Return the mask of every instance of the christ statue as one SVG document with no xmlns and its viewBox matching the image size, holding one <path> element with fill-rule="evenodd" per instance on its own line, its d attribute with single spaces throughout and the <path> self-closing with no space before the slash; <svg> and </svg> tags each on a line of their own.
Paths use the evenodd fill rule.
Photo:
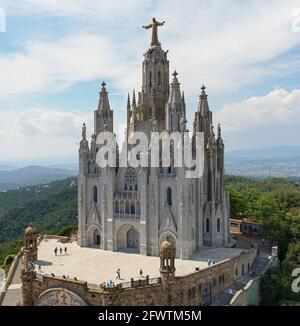
<svg viewBox="0 0 300 326">
<path fill-rule="evenodd" d="M 156 19 L 154 18 L 152 18 L 152 23 L 146 26 L 143 26 L 143 28 L 148 29 L 152 28 L 152 39 L 151 46 L 156 46 L 160 45 L 159 41 L 158 40 L 158 34 L 157 30 L 158 26 L 163 26 L 165 23 L 165 21 L 161 22 L 156 21 Z"/>
</svg>

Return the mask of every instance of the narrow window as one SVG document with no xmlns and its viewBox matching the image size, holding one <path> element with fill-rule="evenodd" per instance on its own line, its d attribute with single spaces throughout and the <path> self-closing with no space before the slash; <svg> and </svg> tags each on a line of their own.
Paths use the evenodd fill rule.
<svg viewBox="0 0 300 326">
<path fill-rule="evenodd" d="M 209 219 L 206 219 L 206 232 L 209 233 Z"/>
<path fill-rule="evenodd" d="M 217 222 L 217 232 L 220 232 L 220 220 L 218 217 Z"/>
<path fill-rule="evenodd" d="M 98 195 L 97 186 L 94 186 L 93 189 L 93 201 L 96 202 L 98 201 Z"/>
<path fill-rule="evenodd" d="M 171 188 L 168 188 L 167 191 L 167 204 L 170 206 L 172 206 L 172 192 Z"/>
</svg>

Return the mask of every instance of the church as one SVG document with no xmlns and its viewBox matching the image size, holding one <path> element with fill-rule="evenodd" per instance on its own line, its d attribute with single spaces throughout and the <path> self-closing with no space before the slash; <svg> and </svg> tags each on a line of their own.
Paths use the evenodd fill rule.
<svg viewBox="0 0 300 326">
<path fill-rule="evenodd" d="M 114 133 L 113 117 L 114 113 L 110 106 L 106 85 L 103 81 L 98 106 L 94 113 L 94 129 L 90 142 L 87 140 L 86 129 L 84 124 L 79 151 L 78 203 L 78 244 L 82 247 L 92 247 L 110 251 L 118 251 L 136 253 L 143 255 L 158 256 L 161 243 L 168 238 L 176 249 L 176 257 L 180 259 L 191 259 L 196 252 L 208 247 L 226 247 L 229 243 L 229 200 L 224 188 L 224 145 L 219 124 L 215 134 L 205 86 L 201 88 L 198 107 L 194 117 L 192 134 L 203 133 L 204 147 L 202 151 L 204 165 L 203 174 L 198 178 L 185 178 L 185 167 L 175 167 L 171 162 L 169 167 L 140 167 L 136 168 L 119 166 L 102 168 L 95 162 L 99 146 L 96 141 L 98 134 L 104 131 Z M 183 133 L 187 131 L 186 106 L 184 95 L 181 89 L 176 70 L 170 78 L 168 52 L 163 50 L 158 39 L 158 27 L 163 26 L 165 22 L 159 22 L 153 17 L 151 24 L 143 27 L 152 31 L 151 46 L 144 55 L 142 67 L 142 87 L 138 93 L 128 97 L 126 109 L 127 115 L 126 142 L 136 132 L 145 132 L 150 139 L 152 132 L 176 132 Z"/>
</svg>

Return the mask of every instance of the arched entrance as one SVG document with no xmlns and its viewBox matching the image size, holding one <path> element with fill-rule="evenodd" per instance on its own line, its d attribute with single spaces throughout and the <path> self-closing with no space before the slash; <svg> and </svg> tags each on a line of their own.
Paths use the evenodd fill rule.
<svg viewBox="0 0 300 326">
<path fill-rule="evenodd" d="M 127 232 L 127 248 L 130 249 L 138 249 L 139 247 L 139 235 L 137 231 L 133 228 Z"/>
<path fill-rule="evenodd" d="M 139 233 L 136 228 L 132 225 L 128 223 L 124 223 L 118 230 L 116 235 L 117 249 L 119 251 L 138 253 L 140 252 L 140 240 Z"/>
<path fill-rule="evenodd" d="M 88 238 L 88 245 L 89 247 L 100 248 L 101 244 L 101 236 L 99 228 L 96 226 L 91 226 L 88 230 L 87 234 Z"/>
</svg>

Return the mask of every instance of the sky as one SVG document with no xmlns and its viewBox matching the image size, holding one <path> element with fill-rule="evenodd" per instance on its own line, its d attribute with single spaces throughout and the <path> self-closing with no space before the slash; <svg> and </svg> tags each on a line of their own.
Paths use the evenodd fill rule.
<svg viewBox="0 0 300 326">
<path fill-rule="evenodd" d="M 86 121 L 89 137 L 92 133 L 93 112 L 97 106 L 100 86 L 104 79 L 107 85 L 111 107 L 114 111 L 116 133 L 122 134 L 126 117 L 126 102 L 128 92 L 141 89 L 141 67 L 144 54 L 150 46 L 151 31 L 145 31 L 142 26 L 150 23 L 152 16 L 167 22 L 159 30 L 159 38 L 164 50 L 169 50 L 170 71 L 177 69 L 181 88 L 185 92 L 189 125 L 191 129 L 201 87 L 205 83 L 215 126 L 221 122 L 224 141 L 227 150 L 258 148 L 300 144 L 300 0 L 225 0 L 221 1 L 175 0 L 88 0 L 0 0 L 0 161 L 16 160 L 71 155 L 76 155 L 81 135 L 81 124 Z"/>
</svg>

